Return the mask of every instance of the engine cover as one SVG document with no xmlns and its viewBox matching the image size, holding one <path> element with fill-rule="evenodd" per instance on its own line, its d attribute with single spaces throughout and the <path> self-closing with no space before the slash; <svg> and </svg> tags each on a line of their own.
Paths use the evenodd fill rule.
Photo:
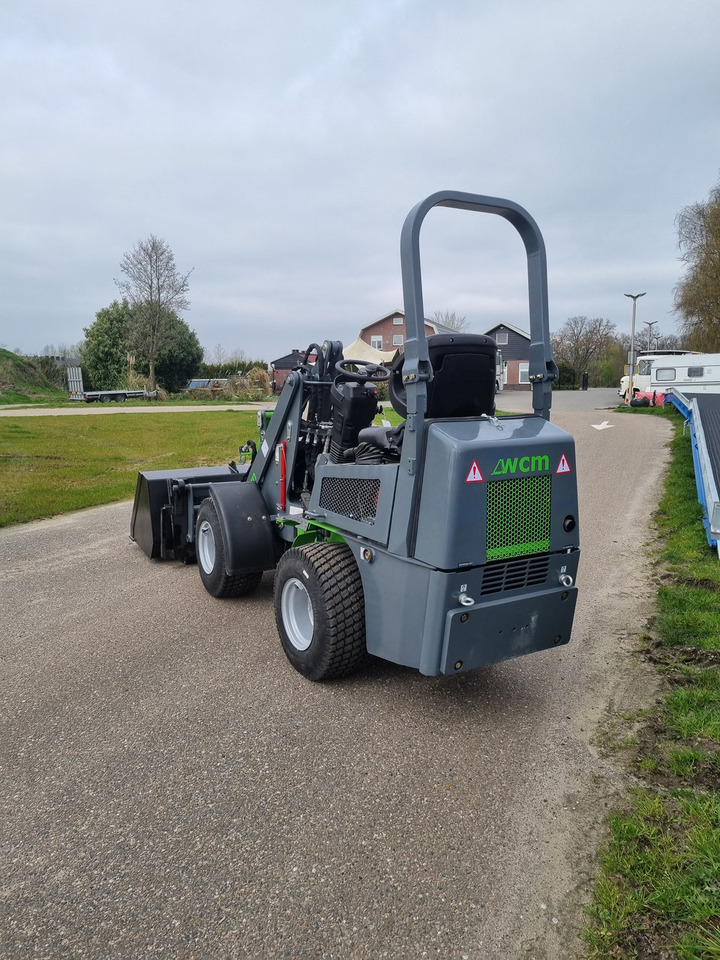
<svg viewBox="0 0 720 960">
<path fill-rule="evenodd" d="M 415 558 L 443 571 L 474 567 L 495 561 L 578 548 L 579 540 L 574 441 L 571 436 L 539 416 L 459 421 L 429 422 L 414 553 Z"/>
</svg>

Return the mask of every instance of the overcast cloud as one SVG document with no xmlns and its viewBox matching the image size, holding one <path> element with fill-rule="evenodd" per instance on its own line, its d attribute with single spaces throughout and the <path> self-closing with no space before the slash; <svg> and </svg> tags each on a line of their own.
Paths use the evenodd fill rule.
<svg viewBox="0 0 720 960">
<path fill-rule="evenodd" d="M 273 0 L 126 0 L 101 4 L 87 0 L 25 0 L 6 7 L 2 32 L 0 334 L 2 345 L 32 354 L 48 344 L 76 343 L 99 310 L 116 298 L 120 259 L 137 241 L 153 233 L 169 242 L 180 270 L 194 269 L 190 279 L 191 310 L 183 315 L 207 350 L 218 344 L 268 361 L 311 341 L 334 337 L 350 343 L 361 326 L 402 305 L 398 240 L 404 217 L 417 201 L 442 188 L 506 197 L 526 206 L 544 233 L 548 253 L 551 329 L 574 315 L 603 316 L 629 332 L 632 305 L 622 294 L 648 291 L 638 305 L 638 322 L 658 320 L 657 332 L 676 332 L 671 293 L 681 274 L 674 219 L 681 207 L 705 198 L 720 172 L 720 4 L 715 0 L 606 0 L 602 3 L 513 0 Z M 524 250 L 512 227 L 495 217 L 442 209 L 429 214 L 422 235 L 426 314 L 447 309 L 466 315 L 477 333 L 502 319 L 527 329 Z"/>
</svg>

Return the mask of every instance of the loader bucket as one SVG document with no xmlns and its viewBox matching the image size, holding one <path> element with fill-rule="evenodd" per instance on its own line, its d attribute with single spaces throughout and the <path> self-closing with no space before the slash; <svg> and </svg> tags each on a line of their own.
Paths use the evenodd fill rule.
<svg viewBox="0 0 720 960">
<path fill-rule="evenodd" d="M 191 543 L 194 537 L 194 510 L 209 494 L 209 483 L 242 482 L 247 471 L 247 465 L 233 466 L 189 468 L 182 470 L 150 471 L 140 472 L 138 476 L 131 521 L 130 536 L 151 559 L 171 557 L 174 551 L 182 551 L 186 543 Z"/>
</svg>

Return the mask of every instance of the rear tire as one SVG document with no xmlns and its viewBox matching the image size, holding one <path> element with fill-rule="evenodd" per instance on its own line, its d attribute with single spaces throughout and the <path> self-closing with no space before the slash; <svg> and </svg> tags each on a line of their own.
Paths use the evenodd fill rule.
<svg viewBox="0 0 720 960">
<path fill-rule="evenodd" d="M 254 591 L 260 584 L 262 577 L 262 571 L 231 575 L 225 571 L 225 548 L 222 531 L 215 506 L 212 500 L 208 498 L 201 505 L 196 522 L 195 541 L 198 567 L 203 584 L 208 592 L 213 596 L 219 598 L 244 596 Z"/>
<path fill-rule="evenodd" d="M 294 668 L 308 679 L 319 681 L 348 675 L 356 670 L 366 658 L 364 599 L 361 578 L 354 556 L 346 544 L 332 542 L 311 544 L 286 551 L 277 566 L 274 589 L 275 616 L 284 652 Z"/>
<path fill-rule="evenodd" d="M 100 400 L 101 403 L 109 403 L 111 399 L 109 395 L 101 395 Z"/>
</svg>

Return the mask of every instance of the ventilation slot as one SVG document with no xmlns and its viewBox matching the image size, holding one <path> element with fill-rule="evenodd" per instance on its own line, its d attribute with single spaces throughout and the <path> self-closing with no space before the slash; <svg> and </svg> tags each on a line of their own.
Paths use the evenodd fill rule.
<svg viewBox="0 0 720 960">
<path fill-rule="evenodd" d="M 488 561 L 547 552 L 550 547 L 552 509 L 552 475 L 540 476 L 487 482 L 487 528 L 486 553 Z"/>
<path fill-rule="evenodd" d="M 373 524 L 375 519 L 380 488 L 380 479 L 324 477 L 322 481 L 319 503 L 320 508 L 363 523 Z"/>
<path fill-rule="evenodd" d="M 549 568 L 549 556 L 539 556 L 494 563 L 484 567 L 482 584 L 480 593 L 484 595 L 534 586 L 543 585 L 547 579 Z"/>
</svg>

